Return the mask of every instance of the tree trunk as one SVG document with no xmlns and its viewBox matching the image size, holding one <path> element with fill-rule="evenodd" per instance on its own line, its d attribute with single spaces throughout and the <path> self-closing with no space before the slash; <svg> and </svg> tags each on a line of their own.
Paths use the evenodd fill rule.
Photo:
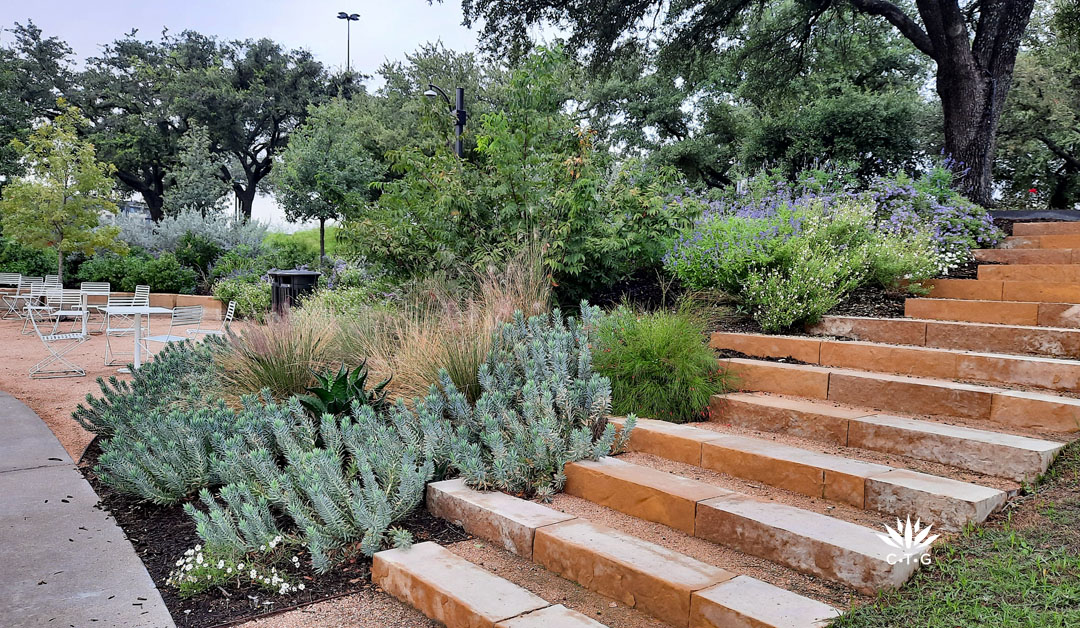
<svg viewBox="0 0 1080 628">
<path fill-rule="evenodd" d="M 992 166 L 996 145 L 997 128 L 1010 85 L 1017 54 L 1036 0 L 1002 0 L 970 4 L 962 9 L 959 0 L 915 0 L 921 23 L 905 13 L 901 5 L 885 0 L 851 0 L 852 5 L 860 11 L 885 18 L 918 49 L 937 62 L 937 90 L 942 103 L 947 156 L 958 165 L 960 189 L 973 201 L 986 206 L 993 204 Z M 974 19 L 974 34 L 968 29 Z"/>
<path fill-rule="evenodd" d="M 325 218 L 320 217 L 319 221 L 320 239 L 320 262 L 325 261 L 326 256 L 325 247 Z"/>
<path fill-rule="evenodd" d="M 61 289 L 63 286 L 63 266 L 64 256 L 62 251 L 58 246 L 57 250 L 58 258 L 58 276 L 59 282 Z"/>
<path fill-rule="evenodd" d="M 993 191 L 992 168 L 996 145 L 996 132 L 1007 86 L 981 75 L 978 68 L 943 68 L 939 65 L 937 88 L 943 108 L 945 144 L 945 154 L 957 175 L 957 179 L 961 189 L 971 201 L 987 207 L 993 203 Z"/>
<path fill-rule="evenodd" d="M 234 192 L 239 203 L 241 213 L 244 221 L 250 221 L 253 207 L 253 202 L 256 192 L 256 184 L 250 184 L 246 186 L 234 185 Z"/>
</svg>

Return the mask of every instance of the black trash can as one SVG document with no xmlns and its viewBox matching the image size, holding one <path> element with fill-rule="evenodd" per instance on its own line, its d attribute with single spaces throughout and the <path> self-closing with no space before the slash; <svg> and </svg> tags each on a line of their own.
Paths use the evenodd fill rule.
<svg viewBox="0 0 1080 628">
<path fill-rule="evenodd" d="M 293 269 L 295 270 L 275 270 L 268 273 L 271 279 L 272 299 L 271 303 L 273 311 L 279 314 L 285 314 L 291 305 L 301 296 L 313 292 L 317 284 L 318 278 L 322 273 L 315 271 Z"/>
</svg>

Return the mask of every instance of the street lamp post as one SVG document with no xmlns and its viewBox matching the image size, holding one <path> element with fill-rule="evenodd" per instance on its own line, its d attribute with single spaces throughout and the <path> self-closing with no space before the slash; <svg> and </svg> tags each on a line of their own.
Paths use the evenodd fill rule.
<svg viewBox="0 0 1080 628">
<path fill-rule="evenodd" d="M 455 117 L 455 141 L 454 150 L 457 157 L 461 158 L 463 155 L 463 145 L 462 136 L 467 119 L 467 113 L 465 109 L 464 98 L 464 88 L 460 87 L 456 88 L 455 92 L 455 102 L 451 103 L 450 99 L 444 90 L 433 84 L 429 84 L 427 89 L 424 93 L 425 97 L 432 98 L 441 96 Z"/>
<path fill-rule="evenodd" d="M 360 17 L 359 14 L 355 13 L 350 14 L 345 12 L 339 12 L 336 17 L 339 19 L 345 20 L 347 24 L 347 56 L 346 73 L 350 72 L 351 64 L 351 21 L 358 21 Z"/>
</svg>

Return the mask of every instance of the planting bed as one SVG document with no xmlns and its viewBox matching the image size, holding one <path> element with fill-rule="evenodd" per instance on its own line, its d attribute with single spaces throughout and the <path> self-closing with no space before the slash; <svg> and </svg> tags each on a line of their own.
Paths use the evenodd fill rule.
<svg viewBox="0 0 1080 628">
<path fill-rule="evenodd" d="M 193 522 L 180 505 L 159 506 L 118 493 L 100 481 L 92 469 L 101 451 L 95 441 L 87 450 L 80 467 L 100 498 L 100 507 L 110 513 L 127 536 L 159 590 L 177 626 L 199 628 L 237 624 L 255 618 L 374 588 L 369 576 L 371 560 L 362 555 L 324 575 L 315 574 L 305 553 L 300 553 L 301 569 L 289 571 L 289 577 L 305 583 L 305 589 L 294 594 L 272 595 L 248 583 L 184 598 L 166 581 L 178 558 L 199 542 Z M 429 515 L 426 509 L 420 508 L 400 525 L 412 532 L 416 542 L 433 541 L 444 545 L 472 538 L 458 527 Z"/>
</svg>

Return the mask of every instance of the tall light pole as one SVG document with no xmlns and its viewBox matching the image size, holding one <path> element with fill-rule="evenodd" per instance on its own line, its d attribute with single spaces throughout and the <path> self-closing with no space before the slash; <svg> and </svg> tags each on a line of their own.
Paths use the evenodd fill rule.
<svg viewBox="0 0 1080 628">
<path fill-rule="evenodd" d="M 455 153 L 460 159 L 463 155 L 463 145 L 462 136 L 467 119 L 467 114 L 464 103 L 464 88 L 460 87 L 456 88 L 455 101 L 452 105 L 449 97 L 444 90 L 433 84 L 429 83 L 428 88 L 424 93 L 425 97 L 432 98 L 441 96 L 446 103 L 449 109 L 455 116 L 455 136 L 456 138 L 454 148 Z"/>
<path fill-rule="evenodd" d="M 340 12 L 336 15 L 338 19 L 346 20 L 347 26 L 347 57 L 346 72 L 349 73 L 351 66 L 351 52 L 350 48 L 351 44 L 351 21 L 358 21 L 360 17 L 359 14 L 355 13 L 350 14 L 345 12 Z"/>
</svg>

